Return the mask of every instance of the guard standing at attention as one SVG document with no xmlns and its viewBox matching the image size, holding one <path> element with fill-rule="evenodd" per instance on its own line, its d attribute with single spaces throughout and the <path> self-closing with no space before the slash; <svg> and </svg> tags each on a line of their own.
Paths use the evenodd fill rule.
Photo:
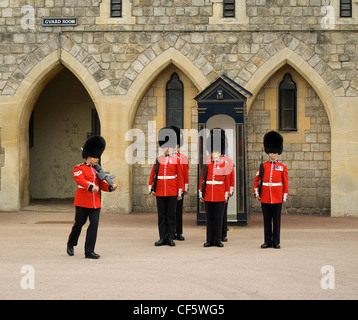
<svg viewBox="0 0 358 320">
<path fill-rule="evenodd" d="M 185 239 L 183 235 L 183 211 L 184 195 L 188 193 L 189 189 L 189 168 L 188 157 L 184 154 L 180 152 L 180 148 L 184 142 L 184 138 L 182 132 L 179 128 L 175 126 L 171 126 L 176 133 L 177 143 L 176 147 L 174 151 L 173 155 L 179 157 L 183 173 L 184 183 L 184 190 L 183 195 L 181 200 L 177 200 L 176 213 L 176 223 L 174 239 L 176 239 L 180 241 L 184 241 Z"/>
<path fill-rule="evenodd" d="M 269 161 L 263 163 L 263 174 L 260 175 L 260 168 L 257 172 L 254 183 L 254 194 L 257 200 L 262 202 L 261 203 L 264 221 L 264 243 L 260 247 L 264 249 L 269 247 L 280 248 L 280 230 L 281 220 L 282 202 L 286 202 L 289 192 L 287 167 L 278 161 L 278 156 L 283 152 L 283 137 L 278 132 L 270 131 L 264 135 L 264 149 L 269 157 Z"/>
<path fill-rule="evenodd" d="M 160 239 L 155 244 L 155 246 L 160 246 L 164 245 L 175 246 L 174 240 L 174 235 L 176 219 L 176 209 L 177 201 L 182 199 L 184 183 L 182 168 L 180 162 L 180 158 L 176 155 L 174 155 L 177 140 L 175 132 L 172 128 L 167 127 L 161 129 L 158 133 L 158 142 L 164 153 L 164 155 L 158 157 L 152 168 L 149 181 L 149 193 L 156 197 L 158 212 L 158 226 Z"/>
<path fill-rule="evenodd" d="M 228 241 L 227 236 L 228 227 L 227 220 L 227 213 L 230 197 L 232 197 L 235 189 L 235 179 L 234 164 L 231 158 L 227 156 L 228 150 L 228 145 L 226 136 L 225 131 L 224 129 L 220 129 L 221 131 L 222 139 L 226 142 L 224 143 L 226 144 L 222 145 L 221 152 L 222 156 L 221 158 L 222 160 L 227 162 L 227 165 L 231 168 L 230 171 L 230 188 L 229 197 L 225 205 L 223 216 L 222 230 L 222 234 L 221 237 L 223 242 L 227 242 Z"/>
<path fill-rule="evenodd" d="M 90 223 L 87 231 L 85 243 L 85 258 L 97 259 L 101 257 L 94 252 L 97 235 L 101 205 L 100 190 L 108 192 L 116 190 L 117 186 L 116 184 L 109 185 L 105 180 L 100 180 L 97 171 L 99 159 L 104 151 L 106 143 L 103 137 L 99 136 L 91 136 L 85 143 L 82 152 L 82 157 L 87 160 L 83 163 L 74 167 L 73 176 L 78 186 L 75 196 L 74 205 L 76 208 L 75 222 L 70 233 L 67 244 L 67 255 L 74 256 L 74 246 L 76 246 L 83 226 L 89 217 Z"/>
<path fill-rule="evenodd" d="M 228 199 L 230 188 L 230 169 L 226 161 L 222 160 L 221 150 L 221 146 L 226 142 L 221 139 L 221 134 L 220 129 L 212 129 L 206 144 L 207 148 L 211 150 L 211 156 L 203 166 L 202 172 L 199 185 L 199 198 L 201 202 L 205 201 L 205 206 L 207 217 L 207 238 L 204 247 L 208 247 L 213 246 L 222 247 L 224 246 L 221 240 L 222 222 L 225 203 Z"/>
</svg>

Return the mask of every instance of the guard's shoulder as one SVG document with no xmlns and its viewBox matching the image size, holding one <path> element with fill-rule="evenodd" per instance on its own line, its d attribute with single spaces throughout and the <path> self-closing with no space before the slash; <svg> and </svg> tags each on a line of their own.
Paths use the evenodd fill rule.
<svg viewBox="0 0 358 320">
<path fill-rule="evenodd" d="M 181 157 L 179 158 L 186 159 L 188 158 L 187 155 L 186 155 L 182 153 L 178 153 L 178 155 Z"/>
<path fill-rule="evenodd" d="M 85 163 L 84 162 L 76 165 L 74 166 L 76 167 L 83 166 Z"/>
</svg>

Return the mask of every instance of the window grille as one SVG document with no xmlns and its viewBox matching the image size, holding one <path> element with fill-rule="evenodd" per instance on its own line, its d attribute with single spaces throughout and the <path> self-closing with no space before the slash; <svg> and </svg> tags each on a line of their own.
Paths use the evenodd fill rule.
<svg viewBox="0 0 358 320">
<path fill-rule="evenodd" d="M 122 0 L 111 0 L 111 9 L 110 7 L 111 13 L 111 17 L 122 17 Z"/>
<path fill-rule="evenodd" d="M 178 75 L 174 72 L 171 77 L 166 86 L 166 126 L 176 126 L 181 129 L 183 128 L 184 110 L 184 88 L 183 84 L 180 80 Z"/>
<path fill-rule="evenodd" d="M 297 131 L 297 88 L 295 83 L 292 79 L 292 76 L 287 72 L 279 86 L 279 130 L 286 131 Z"/>
<path fill-rule="evenodd" d="M 352 17 L 352 1 L 350 0 L 340 0 L 340 17 Z"/>
<path fill-rule="evenodd" d="M 223 17 L 235 17 L 235 0 L 223 0 Z"/>
</svg>

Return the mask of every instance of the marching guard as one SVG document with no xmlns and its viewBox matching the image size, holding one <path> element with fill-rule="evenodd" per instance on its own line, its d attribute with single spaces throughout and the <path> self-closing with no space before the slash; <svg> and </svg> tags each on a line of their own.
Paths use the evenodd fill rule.
<svg viewBox="0 0 358 320">
<path fill-rule="evenodd" d="M 101 205 L 100 190 L 108 192 L 116 190 L 117 186 L 116 184 L 109 185 L 106 181 L 99 179 L 97 169 L 99 160 L 105 148 L 106 143 L 103 137 L 99 136 L 91 136 L 85 143 L 82 152 L 82 157 L 87 160 L 83 163 L 74 167 L 73 176 L 78 186 L 75 196 L 74 205 L 76 208 L 75 222 L 70 233 L 67 244 L 67 255 L 74 256 L 74 246 L 76 246 L 83 226 L 89 217 L 90 223 L 87 230 L 85 244 L 85 258 L 96 259 L 100 258 L 100 256 L 94 252 L 97 235 Z"/>
<path fill-rule="evenodd" d="M 224 246 L 221 240 L 222 223 L 225 204 L 228 198 L 230 190 L 230 169 L 226 161 L 222 160 L 221 147 L 225 142 L 222 138 L 220 131 L 217 128 L 210 131 L 210 136 L 206 144 L 208 149 L 210 146 L 211 156 L 203 166 L 199 187 L 199 198 L 201 202 L 205 201 L 205 206 L 207 217 L 207 238 L 204 247 L 208 247 L 213 246 L 222 247 Z M 220 139 L 214 139 L 216 135 L 220 135 Z M 215 143 L 219 140 L 222 143 Z"/>
<path fill-rule="evenodd" d="M 261 201 L 264 223 L 264 243 L 260 247 L 264 249 L 269 247 L 280 248 L 280 230 L 281 220 L 282 202 L 286 202 L 289 193 L 288 184 L 288 175 L 286 166 L 278 161 L 278 156 L 283 152 L 283 138 L 278 132 L 270 131 L 264 135 L 264 149 L 270 160 L 262 164 L 260 173 L 260 168 L 257 172 L 254 183 L 254 194 L 258 202 Z"/>
<path fill-rule="evenodd" d="M 173 128 L 167 127 L 161 129 L 158 134 L 158 140 L 159 146 L 163 149 L 165 154 L 157 158 L 155 163 L 152 168 L 149 180 L 149 193 L 156 197 L 158 212 L 158 226 L 160 239 L 155 244 L 155 246 L 160 246 L 164 245 L 175 246 L 174 239 L 175 226 L 176 222 L 176 209 L 177 201 L 181 200 L 184 187 L 184 182 L 182 168 L 180 163 L 180 159 L 174 152 L 177 140 L 175 132 Z"/>
</svg>

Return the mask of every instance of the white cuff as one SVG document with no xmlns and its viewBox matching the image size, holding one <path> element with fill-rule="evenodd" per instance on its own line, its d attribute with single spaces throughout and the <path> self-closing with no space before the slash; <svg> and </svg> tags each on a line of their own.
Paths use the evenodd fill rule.
<svg viewBox="0 0 358 320">
<path fill-rule="evenodd" d="M 232 185 L 230 188 L 230 196 L 232 196 L 234 192 L 234 188 Z"/>
</svg>

